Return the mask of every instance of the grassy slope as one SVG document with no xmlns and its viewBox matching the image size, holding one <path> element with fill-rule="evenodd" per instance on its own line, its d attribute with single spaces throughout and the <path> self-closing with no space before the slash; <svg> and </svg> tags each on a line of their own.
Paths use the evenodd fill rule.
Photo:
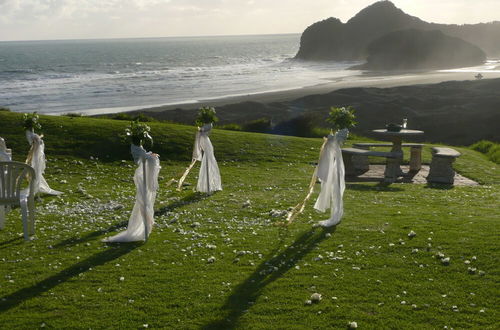
<svg viewBox="0 0 500 330">
<path fill-rule="evenodd" d="M 349 184 L 345 194 L 345 218 L 333 233 L 311 228 L 311 224 L 327 217 L 312 210 L 312 201 L 297 222 L 287 228 L 272 225 L 278 220 L 267 215 L 271 209 L 286 209 L 303 197 L 321 143 L 320 139 L 306 139 L 214 130 L 212 138 L 223 177 L 224 191 L 207 197 L 186 189 L 179 193 L 164 186 L 166 181 L 181 171 L 189 159 L 194 127 L 152 124 L 156 144 L 153 149 L 162 155 L 161 187 L 157 199 L 157 225 L 147 244 L 104 245 L 100 240 L 125 225 L 134 202 L 133 169 L 128 153 L 115 136 L 124 129 L 125 122 L 81 118 L 43 117 L 48 159 L 47 180 L 52 187 L 67 193 L 60 197 L 44 196 L 37 204 L 37 240 L 25 244 L 21 237 L 22 228 L 18 208 L 8 215 L 6 228 L 0 234 L 0 323 L 9 328 L 33 328 L 41 326 L 64 328 L 138 328 L 143 326 L 177 328 L 306 328 L 345 327 L 348 321 L 357 321 L 360 328 L 414 328 L 473 327 L 498 328 L 498 284 L 500 277 L 497 261 L 500 178 L 498 167 L 478 153 L 464 148 L 456 166 L 459 171 L 486 184 L 481 186 L 438 189 L 421 185 L 394 184 L 388 187 L 374 184 Z M 17 124 L 19 115 L 0 112 L 0 132 L 19 161 L 26 155 L 26 144 Z M 314 292 L 322 293 L 323 301 L 308 307 L 303 303 Z M 452 258 L 449 266 L 444 266 L 433 256 L 439 251 Z M 469 265 L 485 272 L 484 276 L 467 274 Z M 418 235 L 410 240 L 406 235 L 413 229 Z M 196 184 L 195 170 L 187 181 Z M 206 261 L 211 255 L 217 259 L 212 265 Z M 90 155 L 99 157 L 99 161 L 87 160 Z M 430 160 L 427 148 L 423 160 Z M 250 207 L 241 207 L 249 199 Z"/>
</svg>

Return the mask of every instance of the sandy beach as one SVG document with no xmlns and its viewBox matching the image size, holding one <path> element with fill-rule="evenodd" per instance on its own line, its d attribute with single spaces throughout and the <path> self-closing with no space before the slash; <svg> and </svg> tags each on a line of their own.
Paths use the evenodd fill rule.
<svg viewBox="0 0 500 330">
<path fill-rule="evenodd" d="M 272 123 L 269 133 L 288 135 L 307 136 L 302 133 L 305 126 L 326 127 L 325 119 L 331 106 L 354 106 L 359 124 L 351 131 L 364 136 L 371 136 L 371 131 L 376 128 L 382 128 L 389 123 L 398 123 L 407 118 L 411 128 L 425 131 L 424 141 L 433 142 L 443 142 L 456 145 L 469 145 L 480 140 L 500 141 L 500 135 L 497 126 L 500 121 L 500 98 L 498 94 L 500 87 L 500 72 L 482 73 L 484 78 L 480 80 L 475 78 L 476 72 L 436 72 L 430 73 L 377 76 L 364 75 L 346 80 L 333 81 L 328 83 L 305 88 L 291 90 L 200 101 L 196 103 L 164 106 L 136 111 L 158 119 L 188 124 L 192 124 L 199 106 L 216 106 L 221 125 L 234 123 L 244 125 L 255 120 L 266 118 Z"/>
<path fill-rule="evenodd" d="M 424 73 L 390 74 L 363 74 L 345 79 L 340 79 L 322 84 L 295 89 L 279 91 L 272 91 L 265 93 L 242 95 L 212 99 L 203 99 L 193 103 L 171 104 L 157 107 L 143 108 L 135 111 L 160 112 L 175 109 L 194 109 L 204 106 L 218 106 L 248 102 L 268 103 L 288 101 L 311 95 L 329 93 L 333 91 L 346 88 L 367 87 L 387 88 L 391 87 L 424 84 L 430 84 L 448 81 L 454 81 L 475 80 L 476 72 L 426 72 Z M 483 73 L 484 79 L 500 78 L 500 69 L 499 71 Z"/>
</svg>

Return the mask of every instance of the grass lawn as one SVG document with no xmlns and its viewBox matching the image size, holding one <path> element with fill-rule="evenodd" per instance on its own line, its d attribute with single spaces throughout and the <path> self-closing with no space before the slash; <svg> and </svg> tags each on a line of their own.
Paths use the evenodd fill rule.
<svg viewBox="0 0 500 330">
<path fill-rule="evenodd" d="M 210 196 L 194 193 L 198 166 L 187 178 L 188 185 L 181 193 L 165 185 L 170 178 L 180 174 L 189 163 L 195 127 L 151 123 L 155 144 L 153 150 L 161 155 L 160 189 L 156 201 L 156 225 L 147 243 L 105 244 L 100 240 L 124 229 L 134 202 L 133 165 L 127 147 L 115 136 L 127 126 L 126 122 L 98 119 L 42 116 L 48 160 L 46 178 L 51 187 L 66 192 L 60 196 L 42 196 L 37 202 L 37 239 L 24 243 L 19 208 L 9 212 L 5 229 L 0 232 L 0 328 L 13 329 L 38 328 L 87 328 L 258 329 L 347 328 L 349 322 L 356 321 L 359 328 L 427 329 L 432 328 L 499 328 L 499 294 L 498 235 L 500 179 L 499 167 L 479 153 L 463 147 L 455 167 L 462 174 L 479 182 L 481 186 L 453 187 L 401 184 L 352 183 L 348 185 L 344 197 L 345 217 L 335 230 L 324 231 L 311 225 L 329 216 L 312 210 L 315 194 L 301 216 L 288 227 L 275 225 L 284 219 L 270 215 L 271 210 L 285 210 L 303 198 L 322 140 L 214 130 L 212 139 L 221 171 L 224 190 Z M 21 115 L 0 111 L 0 136 L 5 138 L 16 160 L 24 160 L 28 147 L 19 124 Z M 305 303 L 316 292 L 322 295 L 322 301 L 310 305 Z M 424 149 L 424 162 L 430 161 L 429 146 Z M 450 258 L 449 265 L 444 265 L 438 253 Z M 412 230 L 417 234 L 412 239 L 408 235 Z"/>
</svg>

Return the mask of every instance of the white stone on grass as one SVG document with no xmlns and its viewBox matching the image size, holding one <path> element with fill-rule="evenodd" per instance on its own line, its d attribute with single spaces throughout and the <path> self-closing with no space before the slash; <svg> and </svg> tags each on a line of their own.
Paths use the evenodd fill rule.
<svg viewBox="0 0 500 330">
<path fill-rule="evenodd" d="M 317 303 L 321 301 L 322 299 L 322 295 L 318 293 L 313 293 L 310 298 L 311 301 L 315 303 Z"/>
<path fill-rule="evenodd" d="M 314 257 L 314 261 L 319 261 L 323 260 L 323 256 L 322 255 L 318 255 L 315 259 Z"/>
<path fill-rule="evenodd" d="M 439 253 L 436 253 L 435 257 L 438 259 L 442 259 L 446 256 L 441 252 L 437 252 Z"/>
</svg>

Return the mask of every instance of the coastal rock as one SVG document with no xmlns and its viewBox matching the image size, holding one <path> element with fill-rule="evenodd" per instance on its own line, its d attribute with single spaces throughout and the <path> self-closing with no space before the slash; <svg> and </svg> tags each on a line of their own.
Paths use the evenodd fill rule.
<svg viewBox="0 0 500 330">
<path fill-rule="evenodd" d="M 486 55 L 479 47 L 458 38 L 447 36 L 439 30 L 427 31 L 412 29 L 407 30 L 402 30 L 389 33 L 373 41 L 367 48 L 368 52 L 367 62 L 362 65 L 353 67 L 357 69 L 380 70 L 388 71 L 395 70 L 411 70 L 434 69 L 465 67 L 483 64 L 486 59 Z"/>
<path fill-rule="evenodd" d="M 500 56 L 500 22 L 460 25 L 453 25 L 429 23 L 418 18 L 407 14 L 397 7 L 390 1 L 379 1 L 365 8 L 345 23 L 335 18 L 329 18 L 311 25 L 302 33 L 300 48 L 295 59 L 308 60 L 364 60 L 368 54 L 367 47 L 371 42 L 391 32 L 404 29 L 439 30 L 447 35 L 463 39 L 481 48 L 489 57 Z"/>
</svg>

